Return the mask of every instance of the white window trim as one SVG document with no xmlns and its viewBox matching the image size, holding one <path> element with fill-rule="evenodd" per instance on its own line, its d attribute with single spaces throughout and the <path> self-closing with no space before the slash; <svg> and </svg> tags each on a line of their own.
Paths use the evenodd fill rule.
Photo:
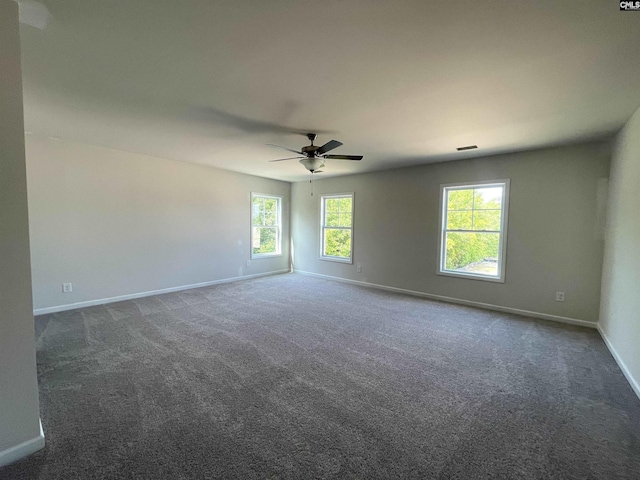
<svg viewBox="0 0 640 480">
<path fill-rule="evenodd" d="M 250 258 L 253 259 L 269 258 L 282 256 L 282 207 L 283 197 L 278 195 L 257 193 L 258 192 L 251 192 L 250 209 Z M 268 198 L 273 198 L 278 200 L 277 205 L 277 233 L 276 252 L 272 253 L 261 253 L 253 254 L 253 219 L 253 202 L 255 197 Z"/>
<path fill-rule="evenodd" d="M 497 180 L 440 184 L 439 225 L 438 262 L 437 273 L 438 275 L 500 283 L 505 283 L 507 243 L 508 219 L 509 205 L 510 179 L 499 179 Z M 503 195 L 503 214 L 501 220 L 499 254 L 499 264 L 500 268 L 498 277 L 493 277 L 477 274 L 456 272 L 444 269 L 445 235 L 445 229 L 444 231 L 446 213 L 445 207 L 446 203 L 445 192 L 452 187 L 461 187 L 458 189 L 466 189 L 480 187 L 487 187 L 492 185 L 499 186 L 504 186 Z"/>
<path fill-rule="evenodd" d="M 354 225 L 355 217 L 354 213 L 355 209 L 355 196 L 354 192 L 348 192 L 346 193 L 326 194 L 320 196 L 320 254 L 319 259 L 322 260 L 341 263 L 353 264 L 354 238 Z M 324 255 L 324 234 L 325 224 L 324 211 L 325 199 L 338 198 L 345 198 L 349 196 L 352 200 L 351 209 L 351 227 L 328 227 L 333 228 L 351 230 L 351 246 L 349 258 Z"/>
</svg>

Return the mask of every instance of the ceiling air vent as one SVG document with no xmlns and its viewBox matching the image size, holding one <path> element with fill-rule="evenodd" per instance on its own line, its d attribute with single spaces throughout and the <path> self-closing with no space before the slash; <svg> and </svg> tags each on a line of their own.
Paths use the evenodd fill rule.
<svg viewBox="0 0 640 480">
<path fill-rule="evenodd" d="M 469 150 L 476 149 L 479 147 L 476 145 L 468 145 L 470 146 L 457 147 L 457 151 L 464 151 Z"/>
</svg>

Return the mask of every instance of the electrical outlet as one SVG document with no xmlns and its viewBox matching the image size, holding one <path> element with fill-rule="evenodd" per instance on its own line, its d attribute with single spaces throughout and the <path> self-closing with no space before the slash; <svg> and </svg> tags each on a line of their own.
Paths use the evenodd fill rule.
<svg viewBox="0 0 640 480">
<path fill-rule="evenodd" d="M 357 265 L 357 273 L 362 273 L 362 267 L 361 265 Z"/>
<path fill-rule="evenodd" d="M 71 293 L 72 291 L 72 283 L 63 283 L 62 285 L 62 289 L 63 293 Z"/>
<path fill-rule="evenodd" d="M 246 262 L 246 266 L 249 267 L 251 266 L 251 260 L 247 260 Z"/>
<path fill-rule="evenodd" d="M 564 302 L 565 300 L 565 292 L 556 292 L 556 301 L 559 302 Z"/>
</svg>

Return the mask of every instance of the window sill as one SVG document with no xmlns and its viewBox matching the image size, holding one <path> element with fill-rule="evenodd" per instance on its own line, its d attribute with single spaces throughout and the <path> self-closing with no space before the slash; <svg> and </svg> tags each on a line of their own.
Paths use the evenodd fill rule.
<svg viewBox="0 0 640 480">
<path fill-rule="evenodd" d="M 504 274 L 501 278 L 499 277 L 493 277 L 482 275 L 476 275 L 468 273 L 462 273 L 446 271 L 438 271 L 437 273 L 438 275 L 452 277 L 468 279 L 486 281 L 496 283 L 505 283 Z"/>
<path fill-rule="evenodd" d="M 281 257 L 282 255 L 282 253 L 275 253 L 271 254 L 252 254 L 251 257 L 252 260 L 256 259 L 263 259 L 268 258 Z"/>
<path fill-rule="evenodd" d="M 319 257 L 319 260 L 327 261 L 339 263 L 352 264 L 353 262 L 351 258 L 330 257 L 328 256 L 323 256 Z"/>
</svg>

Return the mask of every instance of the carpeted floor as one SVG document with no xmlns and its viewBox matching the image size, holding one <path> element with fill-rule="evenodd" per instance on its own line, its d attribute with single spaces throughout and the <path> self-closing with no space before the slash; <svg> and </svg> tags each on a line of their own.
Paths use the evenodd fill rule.
<svg viewBox="0 0 640 480">
<path fill-rule="evenodd" d="M 41 407 L 47 446 L 42 452 L 0 470 L 0 479 L 260 479 L 269 478 L 298 479 L 640 479 L 640 404 L 596 331 L 431 301 L 293 274 L 286 274 L 37 317 L 36 321 Z"/>
</svg>

